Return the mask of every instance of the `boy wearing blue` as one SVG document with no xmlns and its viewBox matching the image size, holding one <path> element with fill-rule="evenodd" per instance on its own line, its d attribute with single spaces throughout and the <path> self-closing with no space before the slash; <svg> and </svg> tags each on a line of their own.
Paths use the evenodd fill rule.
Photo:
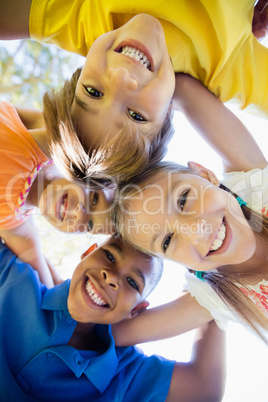
<svg viewBox="0 0 268 402">
<path fill-rule="evenodd" d="M 22 262 L 4 245 L 0 243 L 0 301 L 1 319 L 0 342 L 0 401 L 6 401 L 104 401 L 189 401 L 212 401 L 221 400 L 224 381 L 224 336 L 213 321 L 199 329 L 194 356 L 191 362 L 179 364 L 157 356 L 148 357 L 135 347 L 116 347 L 111 325 L 136 314 L 146 306 L 145 298 L 157 284 L 162 272 L 162 266 L 158 260 L 140 253 L 124 243 L 118 238 L 112 237 L 103 245 L 84 257 L 75 270 L 72 278 L 49 290 L 40 283 L 37 273 L 27 264 Z"/>
</svg>

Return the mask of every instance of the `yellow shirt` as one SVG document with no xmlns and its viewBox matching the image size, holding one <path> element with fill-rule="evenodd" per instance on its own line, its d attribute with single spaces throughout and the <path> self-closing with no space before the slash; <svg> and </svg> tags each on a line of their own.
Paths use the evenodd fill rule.
<svg viewBox="0 0 268 402">
<path fill-rule="evenodd" d="M 164 29 L 167 45 L 174 67 L 174 71 L 187 73 L 202 81 L 204 85 L 224 102 L 236 97 L 239 101 L 242 109 L 254 103 L 268 115 L 268 50 L 257 41 L 253 35 L 251 22 L 254 9 L 254 0 L 132 0 L 33 0 L 30 18 L 30 33 L 32 38 L 47 43 L 52 43 L 66 50 L 85 56 L 95 39 L 102 34 L 120 27 L 136 14 L 141 13 L 147 13 L 159 19 Z"/>
</svg>

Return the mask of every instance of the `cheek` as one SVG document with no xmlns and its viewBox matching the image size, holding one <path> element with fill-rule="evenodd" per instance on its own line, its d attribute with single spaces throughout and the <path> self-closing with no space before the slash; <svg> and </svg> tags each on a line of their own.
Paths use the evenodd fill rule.
<svg viewBox="0 0 268 402">
<path fill-rule="evenodd" d="M 161 80 L 160 83 L 151 87 L 151 90 L 147 92 L 143 99 L 145 109 L 155 124 L 159 124 L 159 131 L 165 119 L 169 110 L 173 92 L 171 91 L 166 91 L 164 86 L 163 88 Z"/>
</svg>

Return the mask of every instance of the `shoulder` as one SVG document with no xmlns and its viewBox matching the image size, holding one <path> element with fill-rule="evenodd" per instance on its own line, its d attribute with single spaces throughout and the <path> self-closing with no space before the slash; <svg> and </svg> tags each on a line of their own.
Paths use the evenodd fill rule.
<svg viewBox="0 0 268 402">
<path fill-rule="evenodd" d="M 35 109 L 16 106 L 16 110 L 18 114 L 18 115 L 25 127 L 29 130 L 40 128 L 42 128 L 44 125 L 43 115 L 42 111 Z"/>
<path fill-rule="evenodd" d="M 127 385 L 129 383 L 125 396 L 131 396 L 133 400 L 140 400 L 140 395 L 143 395 L 143 401 L 152 400 L 161 401 L 166 399 L 170 385 L 175 362 L 156 355 L 146 356 L 143 351 L 136 347 L 121 347 L 117 349 L 119 360 L 118 368 L 125 371 L 124 380 Z"/>
<path fill-rule="evenodd" d="M 23 262 L 4 244 L 0 243 L 0 280 L 1 296 L 3 299 L 5 291 L 9 293 L 13 291 L 18 293 L 18 295 L 23 301 L 23 294 L 28 295 L 29 297 L 29 293 L 35 292 L 35 288 L 39 289 L 41 285 L 37 272 L 33 270 L 29 264 Z"/>
</svg>

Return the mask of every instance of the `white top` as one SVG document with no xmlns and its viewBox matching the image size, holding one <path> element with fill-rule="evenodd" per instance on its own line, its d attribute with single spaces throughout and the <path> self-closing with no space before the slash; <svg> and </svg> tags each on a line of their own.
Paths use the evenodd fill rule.
<svg viewBox="0 0 268 402">
<path fill-rule="evenodd" d="M 264 169 L 257 168 L 247 172 L 238 172 L 224 173 L 221 182 L 247 202 L 247 206 L 268 216 L 268 166 Z M 237 321 L 236 319 L 223 301 L 208 284 L 187 271 L 186 274 L 186 284 L 185 288 L 195 297 L 199 304 L 206 308 L 214 318 L 220 328 L 225 329 L 229 320 Z M 240 289 L 249 296 L 258 307 L 268 316 L 268 281 L 264 280 L 253 286 L 248 286 L 247 289 Z M 248 289 L 252 290 L 254 294 L 248 295 Z"/>
</svg>

